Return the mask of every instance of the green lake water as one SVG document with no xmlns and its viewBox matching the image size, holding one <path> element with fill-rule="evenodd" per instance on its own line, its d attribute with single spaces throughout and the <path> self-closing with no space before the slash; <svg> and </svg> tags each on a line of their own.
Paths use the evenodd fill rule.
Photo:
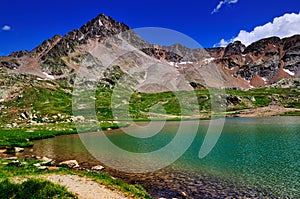
<svg viewBox="0 0 300 199">
<path fill-rule="evenodd" d="M 218 142 L 210 153 L 203 159 L 197 157 L 207 129 L 209 121 L 185 121 L 186 135 L 189 136 L 189 127 L 199 122 L 199 130 L 194 140 L 188 149 L 177 161 L 165 168 L 147 174 L 128 174 L 126 180 L 130 182 L 137 182 L 145 186 L 150 193 L 157 197 L 161 196 L 168 197 L 178 197 L 177 189 L 187 192 L 192 198 L 209 197 L 225 197 L 228 193 L 232 196 L 263 196 L 267 194 L 273 197 L 283 197 L 300 198 L 300 117 L 271 117 L 267 118 L 228 118 Z M 44 140 L 36 141 L 33 154 L 44 155 L 58 160 L 77 159 L 81 165 L 86 166 L 100 164 L 86 149 L 78 135 L 69 135 Z M 180 122 L 166 122 L 161 132 L 150 138 L 138 139 L 123 133 L 121 129 L 111 131 L 105 134 L 114 144 L 128 151 L 136 153 L 144 153 L 157 150 L 167 145 L 175 136 Z M 117 158 L 125 159 L 114 163 L 116 164 L 126 163 L 126 157 L 120 157 L 112 151 L 99 150 L 95 148 L 92 153 L 99 153 L 98 160 L 104 159 L 111 160 L 112 166 Z M 98 133 L 89 133 L 80 137 L 92 145 L 99 137 Z M 142 162 L 129 162 L 124 167 L 130 167 L 130 164 L 137 164 L 142 168 L 152 163 L 144 161 Z M 165 154 L 161 154 L 158 161 L 163 161 L 167 158 Z M 113 174 L 115 170 L 109 165 L 108 171 Z M 132 127 L 128 127 L 126 131 L 136 131 Z M 146 125 L 146 123 L 139 123 L 139 125 Z M 155 188 L 156 185 L 163 188 Z M 264 195 L 258 195 L 261 191 Z"/>
</svg>

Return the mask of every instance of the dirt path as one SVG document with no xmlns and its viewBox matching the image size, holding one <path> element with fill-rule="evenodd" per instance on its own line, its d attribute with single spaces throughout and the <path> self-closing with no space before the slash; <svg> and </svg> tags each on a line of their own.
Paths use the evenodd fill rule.
<svg viewBox="0 0 300 199">
<path fill-rule="evenodd" d="M 80 199 L 130 199 L 127 197 L 122 193 L 117 191 L 113 191 L 107 188 L 103 185 L 101 185 L 91 179 L 86 177 L 82 177 L 75 175 L 64 175 L 54 174 L 50 174 L 48 175 L 36 176 L 32 176 L 32 178 L 42 178 L 50 181 L 56 184 L 58 184 L 67 188 L 69 192 L 71 192 L 75 194 Z M 27 180 L 29 178 L 21 178 L 18 177 L 11 179 L 12 182 L 17 183 L 21 183 Z"/>
<path fill-rule="evenodd" d="M 128 199 L 122 193 L 113 191 L 98 183 L 86 177 L 81 177 L 74 175 L 63 175 L 54 174 L 50 175 L 46 175 L 42 178 L 44 178 L 51 181 L 56 184 L 58 184 L 64 186 L 71 192 L 75 194 L 80 198 L 78 199 Z"/>
</svg>

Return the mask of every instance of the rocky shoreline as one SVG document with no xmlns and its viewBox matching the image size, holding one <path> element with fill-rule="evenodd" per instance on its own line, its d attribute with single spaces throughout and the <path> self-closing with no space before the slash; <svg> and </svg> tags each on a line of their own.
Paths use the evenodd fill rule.
<svg viewBox="0 0 300 199">
<path fill-rule="evenodd" d="M 23 156 L 25 161 L 25 162 L 18 161 L 18 157 L 3 153 L 0 153 L 1 158 L 12 161 L 9 163 L 18 166 L 26 165 L 26 160 L 31 159 L 39 160 L 40 162 L 34 165 L 40 170 L 56 171 L 63 167 L 68 167 L 77 171 L 87 171 L 104 172 L 125 182 L 131 184 L 138 184 L 144 187 L 150 195 L 156 198 L 176 198 L 180 199 L 191 198 L 238 198 L 275 198 L 280 196 L 273 195 L 270 190 L 264 190 L 258 187 L 237 184 L 227 179 L 222 179 L 203 173 L 186 173 L 175 169 L 171 166 L 151 173 L 139 174 L 124 173 L 101 165 L 94 162 L 90 164 L 82 164 L 75 160 L 68 160 L 56 162 L 56 160 L 44 156 L 28 155 Z"/>
</svg>

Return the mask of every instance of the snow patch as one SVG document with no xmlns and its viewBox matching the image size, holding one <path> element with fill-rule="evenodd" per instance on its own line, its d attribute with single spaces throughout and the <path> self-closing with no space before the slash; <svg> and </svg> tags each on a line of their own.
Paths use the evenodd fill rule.
<svg viewBox="0 0 300 199">
<path fill-rule="evenodd" d="M 267 78 L 263 77 L 262 78 L 266 84 L 267 81 L 268 82 Z"/>
<path fill-rule="evenodd" d="M 175 67 L 178 68 L 178 63 L 174 62 L 169 62 L 170 65 Z"/>
<path fill-rule="evenodd" d="M 99 26 L 103 26 L 103 24 L 101 20 L 100 19 L 98 20 Z"/>
<path fill-rule="evenodd" d="M 295 73 L 287 69 L 283 69 L 284 71 L 285 72 L 289 74 L 290 75 L 295 76 Z"/>
<path fill-rule="evenodd" d="M 212 62 L 215 58 L 207 58 L 203 60 L 204 64 L 208 64 Z"/>
<path fill-rule="evenodd" d="M 168 63 L 172 66 L 175 66 L 175 62 L 170 62 Z"/>
<path fill-rule="evenodd" d="M 54 76 L 48 74 L 44 72 L 42 73 L 47 77 L 45 78 L 54 80 L 55 79 Z"/>
<path fill-rule="evenodd" d="M 179 64 L 183 65 L 188 64 L 193 64 L 193 62 L 188 61 L 186 62 L 180 62 Z"/>
</svg>

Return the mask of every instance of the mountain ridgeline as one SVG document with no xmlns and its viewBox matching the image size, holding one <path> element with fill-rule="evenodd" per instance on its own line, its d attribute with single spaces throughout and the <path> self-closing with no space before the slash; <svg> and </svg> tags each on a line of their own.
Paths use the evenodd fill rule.
<svg viewBox="0 0 300 199">
<path fill-rule="evenodd" d="M 225 47 L 198 49 L 191 49 L 177 43 L 171 46 L 161 46 L 157 44 L 151 44 L 144 40 L 125 24 L 120 23 L 105 15 L 101 14 L 87 23 L 77 30 L 73 30 L 63 36 L 57 35 L 45 41 L 31 51 L 22 50 L 0 58 L 0 109 L 2 121 L 10 122 L 13 120 L 21 122 L 25 120 L 50 121 L 52 116 L 64 120 L 71 117 L 72 107 L 72 92 L 78 75 L 91 74 L 99 80 L 104 90 L 100 92 L 96 104 L 97 110 L 102 113 L 102 119 L 112 119 L 110 101 L 111 92 L 117 82 L 122 80 L 123 75 L 128 77 L 124 87 L 133 86 L 136 93 L 130 100 L 131 104 L 146 103 L 138 108 L 143 110 L 131 109 L 131 113 L 138 118 L 147 118 L 147 113 L 154 102 L 160 98 L 165 101 L 160 103 L 168 110 L 166 115 L 178 115 L 179 110 L 175 109 L 177 101 L 173 100 L 174 95 L 168 93 L 164 95 L 158 94 L 170 91 L 197 91 L 200 109 L 206 113 L 210 110 L 209 93 L 205 88 L 223 88 L 232 90 L 249 90 L 256 99 L 244 93 L 239 96 L 234 93 L 225 96 L 227 105 L 233 110 L 266 106 L 273 103 L 286 107 L 299 107 L 300 67 L 300 35 L 284 38 L 273 37 L 262 39 L 246 46 L 239 41 L 234 42 Z M 273 95 L 273 91 L 255 90 L 262 88 L 285 88 L 294 89 L 293 95 L 289 94 L 289 90 L 278 90 L 279 94 Z M 160 112 L 158 117 L 165 117 Z M 268 96 L 263 95 L 268 92 Z"/>
<path fill-rule="evenodd" d="M 214 86 L 214 84 L 203 80 L 201 69 L 205 66 L 208 70 L 211 63 L 217 66 L 222 78 L 223 86 L 229 88 L 235 87 L 244 89 L 263 86 L 274 83 L 284 78 L 300 78 L 300 35 L 296 35 L 288 38 L 281 39 L 277 37 L 272 37 L 263 39 L 246 46 L 239 41 L 232 42 L 226 47 L 211 48 L 205 49 L 190 49 L 177 43 L 168 47 L 150 44 L 143 40 L 138 36 L 131 32 L 129 38 L 135 42 L 131 44 L 138 48 L 143 54 L 138 56 L 149 56 L 159 60 L 164 64 L 173 66 L 176 70 L 174 72 L 184 76 L 191 85 Z M 89 54 L 97 59 L 97 55 L 90 53 L 96 44 L 104 41 L 108 38 L 126 32 L 130 32 L 130 28 L 123 23 L 117 22 L 110 17 L 101 14 L 87 23 L 77 30 L 72 30 L 64 36 L 55 35 L 54 37 L 44 42 L 30 52 L 24 51 L 15 52 L 6 57 L 0 57 L 0 69 L 8 71 L 14 71 L 24 74 L 31 74 L 44 79 L 68 79 L 68 84 L 72 84 L 73 73 L 79 72 L 82 67 L 79 62 L 71 64 L 68 60 L 75 57 L 80 58 Z M 130 62 L 139 67 L 143 64 L 141 59 L 130 55 L 127 59 L 123 58 L 123 62 Z M 121 69 L 126 73 L 126 67 L 119 63 Z"/>
</svg>

